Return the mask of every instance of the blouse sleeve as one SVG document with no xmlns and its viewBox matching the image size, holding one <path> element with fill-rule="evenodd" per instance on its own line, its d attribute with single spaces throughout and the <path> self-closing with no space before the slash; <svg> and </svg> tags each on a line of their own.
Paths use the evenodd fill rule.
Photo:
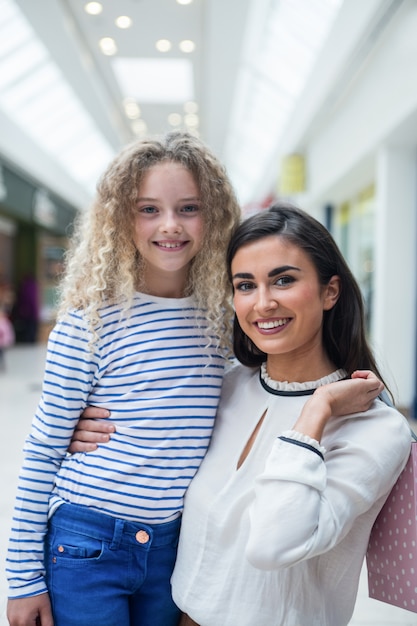
<svg viewBox="0 0 417 626">
<path fill-rule="evenodd" d="M 291 433 L 285 433 L 275 441 L 262 474 L 255 480 L 255 499 L 250 511 L 250 535 L 245 554 L 253 566 L 266 570 L 290 566 L 328 551 L 346 536 L 357 517 L 371 508 L 379 499 L 388 494 L 408 459 L 411 443 L 410 430 L 404 416 L 377 400 L 367 413 L 333 419 L 340 420 L 340 428 L 334 428 L 334 434 L 322 439 L 327 451 L 312 440 L 308 441 Z"/>
</svg>

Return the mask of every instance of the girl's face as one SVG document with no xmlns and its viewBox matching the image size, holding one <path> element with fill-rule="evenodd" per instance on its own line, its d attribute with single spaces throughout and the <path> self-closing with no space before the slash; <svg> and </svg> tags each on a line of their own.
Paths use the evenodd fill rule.
<svg viewBox="0 0 417 626">
<path fill-rule="evenodd" d="M 320 285 L 317 272 L 309 256 L 300 248 L 276 234 L 242 246 L 237 252 L 231 264 L 234 293 L 234 306 L 240 326 L 257 347 L 268 355 L 267 363 L 269 375 L 279 380 L 314 380 L 326 375 L 334 369 L 327 357 L 322 345 L 323 312 L 333 307 L 339 295 L 339 277 L 334 275 L 327 286 Z"/>
<path fill-rule="evenodd" d="M 167 297 L 182 297 L 191 261 L 200 250 L 203 244 L 204 227 L 199 190 L 195 181 L 189 170 L 179 164 L 172 162 L 164 162 L 151 167 L 146 173 L 138 191 L 134 224 L 134 242 L 145 263 L 145 280 L 147 288 L 152 294 Z"/>
</svg>

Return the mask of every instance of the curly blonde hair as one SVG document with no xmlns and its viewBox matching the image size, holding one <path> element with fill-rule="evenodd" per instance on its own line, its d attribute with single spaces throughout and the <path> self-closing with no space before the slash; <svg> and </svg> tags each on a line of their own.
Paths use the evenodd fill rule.
<svg viewBox="0 0 417 626">
<path fill-rule="evenodd" d="M 143 285 L 143 261 L 133 241 L 134 210 L 139 187 L 147 171 L 153 166 L 162 162 L 174 162 L 180 164 L 191 172 L 199 189 L 204 223 L 203 246 L 192 261 L 185 295 L 193 295 L 199 308 L 204 309 L 209 328 L 208 336 L 213 335 L 217 346 L 230 354 L 233 314 L 225 261 L 226 248 L 232 231 L 240 220 L 241 213 L 234 191 L 222 164 L 201 140 L 185 132 L 172 132 L 163 137 L 138 140 L 126 146 L 112 161 L 98 182 L 96 197 L 89 210 L 81 213 L 76 221 L 73 235 L 66 259 L 66 271 L 61 284 L 59 315 L 63 315 L 70 309 L 82 309 L 94 338 L 100 325 L 100 308 L 104 302 L 118 303 L 127 311 L 138 285 Z"/>
</svg>

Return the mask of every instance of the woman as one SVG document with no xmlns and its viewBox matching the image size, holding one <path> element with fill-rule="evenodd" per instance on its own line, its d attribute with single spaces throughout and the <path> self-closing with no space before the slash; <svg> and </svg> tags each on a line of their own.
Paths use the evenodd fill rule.
<svg viewBox="0 0 417 626">
<path fill-rule="evenodd" d="M 366 367 L 379 373 L 364 336 L 363 310 L 359 290 L 336 245 L 324 227 L 302 211 L 278 204 L 248 219 L 235 232 L 228 248 L 227 265 L 233 286 L 235 314 L 234 352 L 241 363 L 226 375 L 210 448 L 186 495 L 179 548 L 172 581 L 174 602 L 200 626 L 345 626 L 352 615 L 362 563 L 373 521 L 408 457 L 411 436 L 405 419 L 395 410 L 377 399 L 367 411 L 352 407 L 348 416 L 333 418 L 344 409 L 332 404 L 341 380 Z"/>
<path fill-rule="evenodd" d="M 237 228 L 228 247 L 227 263 L 235 307 L 234 348 L 239 363 L 226 374 L 210 448 L 186 494 L 177 560 L 172 579 L 173 599 L 185 614 L 181 623 L 215 626 L 346 626 L 352 616 L 360 573 L 371 527 L 408 457 L 410 446 L 409 427 L 401 414 L 375 397 L 380 389 L 378 379 L 363 369 L 371 369 L 381 377 L 365 338 L 363 308 L 359 288 L 331 236 L 319 222 L 294 207 L 278 204 L 248 219 Z"/>
</svg>

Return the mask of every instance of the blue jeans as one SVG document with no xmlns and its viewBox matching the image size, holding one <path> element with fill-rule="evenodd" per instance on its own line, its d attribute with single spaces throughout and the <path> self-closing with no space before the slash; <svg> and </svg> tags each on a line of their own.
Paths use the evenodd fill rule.
<svg viewBox="0 0 417 626">
<path fill-rule="evenodd" d="M 164 524 L 151 525 L 130 522 L 93 511 L 86 507 L 70 504 L 62 504 L 50 519 L 48 532 L 45 542 L 46 581 L 51 599 L 55 626 L 177 626 L 181 614 L 171 598 L 170 580 L 176 556 L 180 524 L 180 518 Z"/>
</svg>

